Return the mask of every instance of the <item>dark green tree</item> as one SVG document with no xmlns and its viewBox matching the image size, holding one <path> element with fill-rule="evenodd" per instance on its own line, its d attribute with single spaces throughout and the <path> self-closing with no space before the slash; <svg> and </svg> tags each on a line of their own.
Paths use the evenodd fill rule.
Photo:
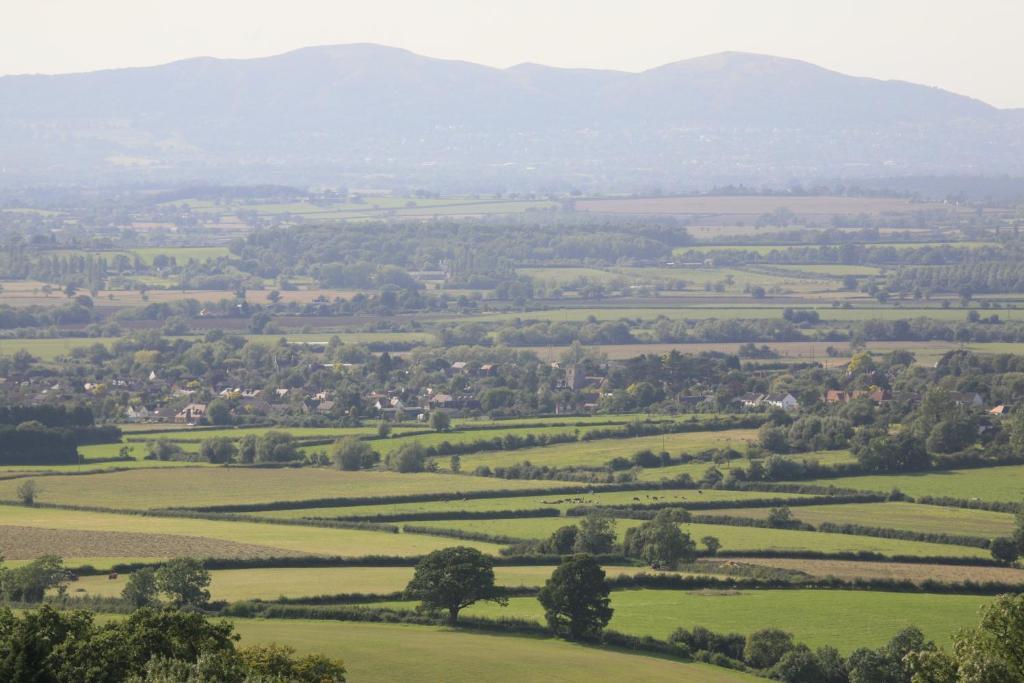
<svg viewBox="0 0 1024 683">
<path fill-rule="evenodd" d="M 156 584 L 160 591 L 168 596 L 172 605 L 179 608 L 184 607 L 201 607 L 207 604 L 210 598 L 208 587 L 211 581 L 209 572 L 203 567 L 201 562 L 193 558 L 178 558 L 169 561 L 156 570 L 155 577 Z"/>
<path fill-rule="evenodd" d="M 614 548 L 616 536 L 615 521 L 608 513 L 601 511 L 594 511 L 587 515 L 581 520 L 574 545 L 574 551 L 578 553 L 602 554 L 611 552 Z"/>
<path fill-rule="evenodd" d="M 204 440 L 200 446 L 200 456 L 204 459 L 211 463 L 220 464 L 226 464 L 232 462 L 239 452 L 233 441 L 228 437 L 215 437 L 210 439 Z"/>
<path fill-rule="evenodd" d="M 131 573 L 122 592 L 122 598 L 136 608 L 151 606 L 157 603 L 159 591 L 156 579 L 156 570 L 150 567 L 145 567 Z"/>
<path fill-rule="evenodd" d="M 1010 564 L 1017 560 L 1019 553 L 1019 549 L 1013 539 L 1006 537 L 999 537 L 991 540 L 990 545 L 990 551 L 993 559 L 1003 563 Z"/>
<path fill-rule="evenodd" d="M 748 636 L 744 652 L 744 661 L 752 667 L 760 669 L 769 669 L 779 662 L 785 655 L 794 648 L 793 635 L 779 629 L 770 628 L 757 631 Z"/>
<path fill-rule="evenodd" d="M 335 464 L 339 469 L 352 471 L 371 467 L 380 461 L 380 455 L 372 448 L 370 444 L 355 437 L 346 437 L 336 441 L 332 447 L 331 456 Z"/>
<path fill-rule="evenodd" d="M 421 608 L 431 611 L 448 610 L 448 624 L 455 625 L 461 610 L 479 601 L 492 601 L 504 606 L 508 601 L 495 586 L 492 560 L 475 549 L 460 546 L 435 551 L 427 555 L 417 564 L 414 576 L 405 589 L 406 596 L 421 601 Z"/>
<path fill-rule="evenodd" d="M 430 425 L 435 431 L 442 432 L 450 430 L 452 422 L 449 414 L 439 410 L 434 410 L 430 416 Z"/>
<path fill-rule="evenodd" d="M 577 554 L 564 560 L 555 570 L 539 593 L 538 599 L 543 607 L 548 625 L 556 635 L 573 640 L 591 639 L 599 635 L 612 617 L 613 610 L 610 606 L 609 589 L 604 572 L 594 558 L 587 554 Z"/>
<path fill-rule="evenodd" d="M 689 535 L 680 530 L 679 525 L 682 520 L 677 510 L 665 509 L 658 512 L 654 518 L 626 531 L 624 546 L 627 556 L 641 558 L 655 569 L 674 569 L 682 562 L 692 562 L 696 557 L 696 545 Z"/>
</svg>

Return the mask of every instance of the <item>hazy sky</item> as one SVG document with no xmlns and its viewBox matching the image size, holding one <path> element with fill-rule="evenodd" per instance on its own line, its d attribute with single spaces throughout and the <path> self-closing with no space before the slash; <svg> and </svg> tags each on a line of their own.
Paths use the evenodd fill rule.
<svg viewBox="0 0 1024 683">
<path fill-rule="evenodd" d="M 636 71 L 680 59 L 727 50 L 750 51 L 799 58 L 851 74 L 914 81 L 977 97 L 1001 107 L 1024 107 L 1024 48 L 1020 42 L 1024 20 L 1024 0 L 505 0 L 35 0 L 0 0 L 0 74 L 66 72 L 161 63 L 191 56 L 260 57 L 314 44 L 372 42 L 398 46 L 431 56 L 462 59 L 503 67 L 526 61 L 562 66 L 586 66 Z"/>
</svg>

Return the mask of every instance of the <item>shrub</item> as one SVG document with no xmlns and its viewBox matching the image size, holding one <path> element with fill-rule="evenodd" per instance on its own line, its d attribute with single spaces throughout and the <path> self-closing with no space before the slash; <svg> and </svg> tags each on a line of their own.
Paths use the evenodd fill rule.
<svg viewBox="0 0 1024 683">
<path fill-rule="evenodd" d="M 373 467 L 380 459 L 380 455 L 366 442 L 354 437 L 346 437 L 336 441 L 331 452 L 331 456 L 335 464 L 339 469 L 351 471 Z"/>
</svg>

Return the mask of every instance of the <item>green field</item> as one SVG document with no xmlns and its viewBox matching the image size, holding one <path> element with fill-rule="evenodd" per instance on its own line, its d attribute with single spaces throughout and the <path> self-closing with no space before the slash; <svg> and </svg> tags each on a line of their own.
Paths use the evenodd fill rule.
<svg viewBox="0 0 1024 683">
<path fill-rule="evenodd" d="M 1024 499 L 1024 465 L 1007 466 L 910 474 L 846 477 L 808 482 L 813 485 L 832 486 L 869 491 L 890 492 L 894 487 L 916 498 L 927 495 L 1001 502 L 1019 502 Z"/>
<path fill-rule="evenodd" d="M 989 557 L 988 551 L 979 548 L 852 535 L 752 527 L 700 524 L 684 524 L 680 527 L 696 541 L 706 536 L 714 536 L 720 539 L 723 550 L 739 552 L 758 549 L 799 551 L 846 552 L 868 551 L 889 555 Z M 561 526 L 579 523 L 580 517 L 566 518 L 529 518 L 486 520 L 430 521 L 409 523 L 415 525 L 495 534 L 524 539 L 544 539 Z M 626 528 L 638 525 L 640 521 L 621 519 L 616 521 L 620 542 Z"/>
<path fill-rule="evenodd" d="M 822 264 L 798 264 L 792 265 L 762 264 L 777 269 L 801 272 L 815 273 L 824 275 L 837 276 L 853 275 L 860 276 L 870 276 L 882 274 L 882 268 L 866 265 Z"/>
<path fill-rule="evenodd" d="M 694 490 L 651 489 L 647 490 L 592 493 L 588 490 L 575 494 L 556 494 L 499 498 L 490 498 L 375 505 L 369 505 L 258 512 L 260 516 L 285 518 L 347 516 L 389 514 L 402 514 L 459 510 L 471 511 L 552 508 L 563 512 L 567 509 L 582 505 L 626 505 L 634 503 L 693 502 L 799 497 L 791 494 L 781 493 L 716 490 L 705 490 L 699 493 Z"/>
<path fill-rule="evenodd" d="M 700 481 L 704 474 L 710 467 L 715 466 L 724 474 L 731 467 L 737 467 L 748 468 L 752 462 L 746 457 L 719 464 L 711 462 L 693 462 L 659 468 L 650 468 L 641 470 L 638 476 L 638 480 L 654 482 L 664 479 L 672 479 L 688 473 L 695 481 Z M 822 465 L 832 465 L 855 462 L 855 459 L 848 450 L 836 450 L 834 451 L 819 451 L 791 454 L 783 457 L 795 461 L 816 461 Z M 741 444 L 732 443 L 731 447 L 740 451 Z M 751 430 L 755 435 L 757 430 Z"/>
<path fill-rule="evenodd" d="M 244 645 L 273 642 L 293 646 L 302 654 L 317 653 L 344 659 L 350 680 L 362 683 L 401 681 L 444 681 L 448 683 L 477 683 L 481 681 L 516 683 L 524 682 L 580 683 L 636 681 L 674 683 L 754 683 L 765 679 L 718 667 L 695 663 L 683 663 L 664 658 L 599 649 L 552 639 L 486 634 L 422 626 L 297 620 L 239 620 L 233 620 Z"/>
<path fill-rule="evenodd" d="M 205 545 L 208 550 L 197 555 L 219 557 L 216 541 L 225 542 L 225 547 L 237 555 L 231 544 L 244 544 L 264 549 L 263 555 L 312 554 L 336 556 L 389 555 L 417 555 L 451 545 L 450 539 L 416 534 L 397 534 L 373 531 L 311 527 L 265 523 L 217 521 L 89 512 L 16 506 L 0 506 L 0 535 L 9 538 L 3 554 L 12 559 L 25 559 L 36 554 L 34 546 L 26 546 L 15 532 L 25 529 L 52 530 L 47 552 L 64 556 L 70 564 L 79 564 L 84 557 L 144 557 L 157 558 L 189 554 L 188 538 L 214 541 Z M 493 544 L 464 541 L 460 542 L 494 554 L 499 547 Z M 101 547 L 105 552 L 81 552 L 79 548 Z M 184 550 L 172 542 L 186 536 Z M 100 534 L 99 543 L 90 544 L 91 534 Z M 109 534 L 129 534 L 117 538 Z"/>
<path fill-rule="evenodd" d="M 175 258 L 179 266 L 183 266 L 190 260 L 201 262 L 229 256 L 229 248 L 222 246 L 214 246 L 212 247 L 157 247 L 132 249 L 132 253 L 137 254 L 147 266 L 152 264 L 155 256 L 162 255 Z"/>
<path fill-rule="evenodd" d="M 960 628 L 976 623 L 979 608 L 990 600 L 986 597 L 970 596 L 849 591 L 804 590 L 700 591 L 631 590 L 612 592 L 612 606 L 617 611 L 608 627 L 630 633 L 665 638 L 676 628 L 700 625 L 721 632 L 737 632 L 746 635 L 763 628 L 780 628 L 794 634 L 796 640 L 814 647 L 830 645 L 847 654 L 857 647 L 880 647 L 902 628 L 916 624 L 928 637 L 948 646 L 952 634 Z M 465 613 L 542 619 L 542 613 L 536 599 L 514 598 L 507 609 L 489 605 L 474 606 Z"/>
<path fill-rule="evenodd" d="M 556 481 L 505 480 L 442 474 L 403 474 L 375 471 L 345 472 L 329 468 L 286 468 L 280 469 L 208 467 L 200 468 L 148 469 L 77 476 L 49 476 L 38 480 L 42 491 L 39 497 L 40 502 L 142 510 L 155 508 L 204 506 L 345 497 L 358 497 L 428 493 L 451 493 L 487 490 L 533 489 L 572 485 Z M 18 480 L 0 481 L 0 500 L 14 500 Z"/>
<path fill-rule="evenodd" d="M 403 591 L 413 575 L 414 567 L 334 567 L 330 568 L 290 568 L 215 570 L 211 572 L 212 581 L 210 590 L 214 600 L 236 601 L 257 599 L 272 600 L 282 597 L 296 598 L 347 593 L 384 594 Z M 498 585 L 514 587 L 543 585 L 553 572 L 554 566 L 499 566 L 494 569 Z M 128 575 L 110 581 L 106 575 L 83 576 L 68 589 L 71 596 L 90 596 L 113 597 L 120 595 Z M 608 576 L 613 577 L 651 571 L 644 567 L 604 567 Z"/>
<path fill-rule="evenodd" d="M 746 444 L 756 438 L 757 430 L 749 429 L 682 433 L 624 439 L 606 439 L 565 443 L 548 446 L 508 451 L 483 452 L 462 457 L 462 469 L 469 471 L 481 466 L 495 467 L 506 466 L 526 461 L 539 466 L 565 467 L 570 466 L 602 466 L 615 457 L 630 457 L 639 450 L 667 451 L 675 455 L 682 453 L 695 453 L 713 448 L 732 447 L 742 451 Z M 448 458 L 438 457 L 439 467 L 448 467 Z"/>
<path fill-rule="evenodd" d="M 748 634 L 763 628 L 779 628 L 794 634 L 796 640 L 812 647 L 831 645 L 846 654 L 859 647 L 879 647 L 904 627 L 916 625 L 930 638 L 947 647 L 952 635 L 960 628 L 976 623 L 979 609 L 991 598 L 973 596 L 826 590 L 709 590 L 688 591 L 640 589 L 615 591 L 611 595 L 614 614 L 608 627 L 630 634 L 667 638 L 676 628 L 702 626 L 718 632 Z M 464 610 L 467 615 L 519 618 L 543 621 L 543 612 L 535 597 L 511 598 L 506 608 L 483 602 Z M 382 603 L 397 608 L 411 608 L 415 602 Z"/>
<path fill-rule="evenodd" d="M 794 517 L 801 521 L 816 525 L 826 522 L 901 529 L 926 533 L 942 533 L 979 536 L 988 538 L 1011 535 L 1015 527 L 1014 516 L 1010 514 L 959 508 L 953 508 L 898 502 L 889 503 L 822 505 L 792 508 Z M 767 517 L 770 508 L 737 508 L 716 510 L 712 514 L 763 519 Z"/>
</svg>

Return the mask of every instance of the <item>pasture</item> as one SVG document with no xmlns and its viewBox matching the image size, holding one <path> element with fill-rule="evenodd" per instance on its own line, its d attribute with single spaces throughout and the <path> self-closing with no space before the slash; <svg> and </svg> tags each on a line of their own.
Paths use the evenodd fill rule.
<svg viewBox="0 0 1024 683">
<path fill-rule="evenodd" d="M 193 555 L 214 557 L 237 556 L 237 544 L 244 544 L 246 552 L 259 556 L 299 555 L 360 556 L 373 554 L 386 555 L 418 555 L 450 545 L 449 539 L 424 535 L 249 522 L 239 522 L 90 512 L 17 506 L 0 506 L 0 531 L 10 540 L 25 539 L 22 546 L 3 546 L 5 555 L 11 559 L 27 559 L 49 553 L 63 556 L 69 564 L 79 564 L 82 557 L 144 557 L 158 559 L 170 556 Z M 496 553 L 499 547 L 490 543 L 462 542 L 486 552 Z M 194 539 L 204 539 L 204 546 L 187 547 L 198 542 Z M 180 540 L 182 544 L 172 547 L 172 540 Z M 120 535 L 126 533 L 132 534 L 131 540 Z M 38 530 L 35 535 L 22 529 Z"/>
<path fill-rule="evenodd" d="M 623 439 L 606 439 L 565 443 L 548 446 L 508 451 L 484 452 L 462 456 L 462 468 L 467 471 L 484 466 L 493 468 L 528 461 L 533 465 L 558 467 L 577 466 L 598 467 L 617 457 L 628 457 L 641 450 L 651 450 L 655 452 L 666 450 L 674 454 L 685 453 L 695 453 L 713 448 L 742 448 L 757 437 L 757 429 L 734 429 L 733 430 L 681 433 Z M 437 457 L 439 467 L 448 467 L 447 458 Z"/>
<path fill-rule="evenodd" d="M 485 478 L 437 474 L 401 474 L 379 471 L 344 472 L 331 468 L 272 468 L 209 467 L 203 468 L 144 469 L 84 475 L 54 475 L 39 480 L 42 492 L 39 498 L 44 503 L 93 506 L 132 510 L 236 504 L 271 503 L 277 501 L 308 500 L 328 498 L 445 493 L 457 499 L 460 492 L 491 490 L 539 489 L 573 484 L 554 481 L 494 480 Z M 0 481 L 0 500 L 13 500 L 19 482 L 15 480 Z"/>
<path fill-rule="evenodd" d="M 977 582 L 1024 583 L 1024 570 L 1014 567 L 991 567 L 947 565 L 933 565 L 913 563 L 877 562 L 778 558 L 735 558 L 736 562 L 803 572 L 816 577 L 835 577 L 847 580 L 864 579 L 908 580 L 917 583 L 932 581 L 956 583 L 970 581 Z"/>
<path fill-rule="evenodd" d="M 673 479 L 682 475 L 688 475 L 696 481 L 700 481 L 709 468 L 715 467 L 724 475 L 730 467 L 739 467 L 748 468 L 752 462 L 744 456 L 727 462 L 718 463 L 712 462 L 693 462 L 658 468 L 646 468 L 641 470 L 638 475 L 638 480 L 654 482 L 664 479 Z M 844 463 L 854 462 L 856 458 L 847 450 L 837 450 L 833 451 L 817 451 L 791 454 L 782 456 L 787 459 L 798 462 L 807 461 L 815 461 L 822 465 L 834 465 Z M 738 450 L 742 447 L 742 443 L 731 442 L 720 447 L 730 447 Z"/>
<path fill-rule="evenodd" d="M 423 626 L 299 620 L 238 620 L 234 623 L 244 645 L 273 642 L 293 646 L 302 654 L 314 653 L 343 658 L 351 680 L 363 682 L 418 681 L 444 681 L 448 683 L 477 683 L 482 680 L 504 683 L 527 681 L 542 683 L 586 683 L 637 680 L 654 683 L 754 683 L 765 679 L 719 667 L 697 663 L 684 663 L 664 658 L 594 648 L 552 639 L 486 634 Z"/>
<path fill-rule="evenodd" d="M 305 598 L 323 595 L 350 594 L 385 594 L 403 591 L 414 573 L 414 567 L 331 567 L 327 568 L 292 568 L 211 570 L 211 593 L 214 600 L 235 601 L 261 599 L 272 600 L 280 597 L 293 598 Z M 511 587 L 538 587 L 543 585 L 554 570 L 554 566 L 499 566 L 494 568 L 497 585 Z M 106 575 L 80 577 L 68 591 L 75 596 L 117 597 L 123 589 L 128 575 L 110 581 Z M 605 566 L 608 577 L 650 572 L 648 568 Z"/>
<path fill-rule="evenodd" d="M 746 216 L 748 221 L 781 208 L 785 208 L 800 216 L 829 217 L 839 214 L 890 214 L 913 213 L 934 209 L 940 209 L 951 212 L 958 209 L 945 204 L 917 202 L 903 199 L 844 197 L 701 196 L 686 197 L 664 197 L 581 199 L 575 202 L 577 211 L 584 211 L 592 213 L 665 215 L 718 214 L 729 216 Z"/>
<path fill-rule="evenodd" d="M 899 502 L 810 506 L 793 508 L 793 514 L 796 519 L 816 526 L 825 522 L 909 530 L 926 533 L 942 533 L 983 537 L 987 538 L 1011 535 L 1015 527 L 1014 515 L 1009 514 L 961 508 L 954 508 Z M 762 519 L 767 517 L 770 508 L 716 509 L 715 514 Z"/>
<path fill-rule="evenodd" d="M 981 596 L 945 595 L 833 590 L 667 590 L 637 589 L 611 592 L 611 606 L 615 611 L 608 628 L 635 635 L 667 638 L 676 628 L 702 626 L 717 632 L 747 635 L 764 628 L 779 628 L 794 634 L 796 640 L 812 647 L 831 645 L 846 654 L 859 647 L 880 647 L 901 629 L 913 625 L 920 627 L 928 637 L 947 647 L 952 635 L 960 628 L 976 623 L 979 609 L 991 599 Z M 465 615 L 543 620 L 543 612 L 535 597 L 511 598 L 507 607 L 480 602 L 464 611 Z M 411 608 L 415 602 L 382 603 L 398 608 Z"/>
<path fill-rule="evenodd" d="M 635 503 L 693 502 L 714 501 L 738 501 L 750 499 L 768 499 L 780 497 L 800 497 L 792 494 L 720 490 L 705 490 L 699 493 L 694 490 L 653 489 L 649 490 L 606 492 L 593 492 L 588 490 L 572 494 L 553 494 L 537 496 L 523 496 L 389 504 L 349 506 L 342 507 L 270 511 L 256 513 L 262 516 L 282 518 L 350 516 L 387 514 L 404 514 L 428 512 L 449 512 L 453 510 L 478 511 L 506 511 L 543 508 L 556 509 L 564 513 L 566 509 L 582 505 L 627 505 Z"/>
<path fill-rule="evenodd" d="M 979 548 L 854 535 L 768 528 L 690 523 L 681 525 L 681 529 L 697 542 L 706 535 L 719 538 L 723 551 L 738 552 L 759 550 L 839 552 L 874 552 L 886 555 L 965 557 L 989 557 L 988 551 Z M 436 521 L 414 522 L 415 526 L 435 527 L 501 535 L 524 539 L 544 539 L 561 526 L 580 523 L 580 517 L 561 518 L 534 518 Z M 620 542 L 626 529 L 640 524 L 638 520 L 619 519 L 615 525 Z"/>
<path fill-rule="evenodd" d="M 888 492 L 895 488 L 913 497 L 934 496 L 1000 502 L 1020 502 L 1024 497 L 1024 465 L 1015 465 L 961 470 L 936 471 L 908 474 L 845 477 L 807 482 L 812 484 L 869 491 Z"/>
</svg>

